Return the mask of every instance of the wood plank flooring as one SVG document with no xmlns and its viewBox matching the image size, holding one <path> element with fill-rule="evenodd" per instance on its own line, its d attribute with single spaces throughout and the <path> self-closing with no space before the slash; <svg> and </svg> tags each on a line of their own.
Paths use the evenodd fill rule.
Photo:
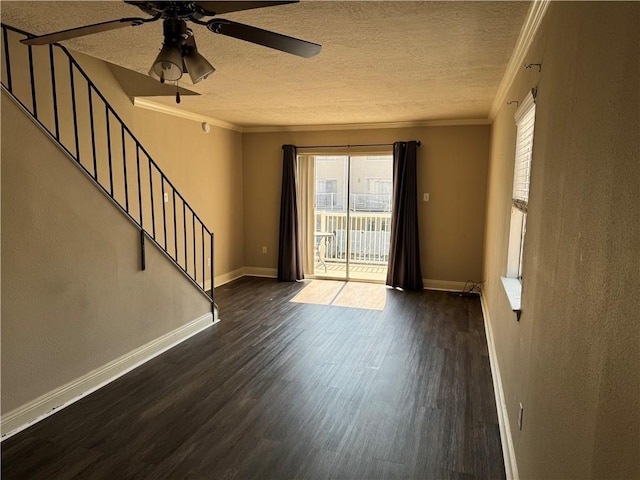
<svg viewBox="0 0 640 480">
<path fill-rule="evenodd" d="M 93 394 L 2 443 L 2 480 L 73 479 L 230 479 L 500 479 L 505 477 L 489 363 L 479 299 L 453 297 L 443 292 L 400 292 L 387 289 L 385 310 L 379 311 L 289 302 L 306 284 L 246 277 L 216 289 L 222 322 L 190 339 Z"/>
</svg>

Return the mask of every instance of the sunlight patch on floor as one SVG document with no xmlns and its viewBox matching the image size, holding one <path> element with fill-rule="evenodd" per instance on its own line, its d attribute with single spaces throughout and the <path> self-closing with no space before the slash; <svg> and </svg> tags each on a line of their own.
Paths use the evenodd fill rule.
<svg viewBox="0 0 640 480">
<path fill-rule="evenodd" d="M 373 310 L 383 310 L 386 302 L 386 287 L 380 284 L 376 284 L 355 282 L 345 282 L 322 280 L 315 280 L 308 283 L 291 301 L 297 303 L 304 303 L 366 309 Z"/>
<path fill-rule="evenodd" d="M 326 305 L 330 305 L 344 286 L 346 282 L 325 280 L 310 281 L 291 301 L 298 303 L 304 303 Z"/>
</svg>

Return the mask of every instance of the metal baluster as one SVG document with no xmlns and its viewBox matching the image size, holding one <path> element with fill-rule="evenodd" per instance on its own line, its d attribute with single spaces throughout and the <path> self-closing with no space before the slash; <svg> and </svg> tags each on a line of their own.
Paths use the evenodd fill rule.
<svg viewBox="0 0 640 480">
<path fill-rule="evenodd" d="M 188 259 L 187 239 L 187 235 L 186 212 L 186 203 L 183 198 L 182 200 L 183 206 L 183 223 L 184 245 L 184 268 L 185 272 L 187 271 Z"/>
<path fill-rule="evenodd" d="M 124 179 L 125 201 L 125 208 L 128 213 L 129 211 L 129 202 L 128 187 L 127 164 L 126 158 L 125 137 L 125 133 L 124 126 L 121 122 L 122 151 L 123 157 L 123 169 Z"/>
<path fill-rule="evenodd" d="M 211 314 L 212 312 L 215 316 L 215 306 L 213 294 L 213 287 L 214 289 L 213 280 L 213 232 L 211 232 L 211 243 L 210 241 L 211 249 L 211 253 L 210 251 L 211 259 L 211 268 L 210 266 L 211 272 L 211 310 L 212 308 Z"/>
<path fill-rule="evenodd" d="M 141 184 L 141 176 L 140 165 L 139 150 L 140 146 L 136 141 L 136 156 L 137 178 L 138 197 L 139 205 L 139 215 L 140 227 L 143 228 L 143 207 L 142 203 Z"/>
<path fill-rule="evenodd" d="M 205 259 L 205 250 L 204 229 L 204 224 L 200 221 L 201 225 L 202 255 L 202 273 L 203 289 L 206 290 L 206 283 L 205 285 L 206 280 Z"/>
<path fill-rule="evenodd" d="M 35 81 L 34 69 L 33 60 L 32 47 L 30 44 L 28 47 L 28 52 L 29 70 L 31 86 L 32 106 L 32 113 L 34 118 L 38 119 L 36 98 Z"/>
<path fill-rule="evenodd" d="M 144 229 L 141 228 L 140 231 L 141 253 L 141 270 L 146 270 L 146 262 L 145 241 L 145 234 Z"/>
<path fill-rule="evenodd" d="M 8 31 L 6 27 L 2 27 L 5 56 L 5 62 L 7 74 L 7 87 L 8 91 L 12 93 L 12 80 L 10 64 L 9 44 L 8 39 Z"/>
<path fill-rule="evenodd" d="M 110 193 L 112 198 L 114 198 L 113 179 L 112 159 L 111 142 L 110 124 L 109 115 L 109 106 L 105 103 L 106 128 L 107 132 L 107 147 L 108 159 L 109 171 Z"/>
<path fill-rule="evenodd" d="M 155 240 L 156 237 L 155 220 L 153 190 L 153 184 L 152 165 L 149 157 L 147 157 L 149 168 L 149 173 L 150 193 L 151 209 L 152 223 L 152 227 L 153 239 Z"/>
<path fill-rule="evenodd" d="M 94 173 L 94 179 L 98 182 L 97 158 L 95 136 L 95 129 L 93 107 L 92 91 L 92 87 L 90 84 L 88 87 L 88 99 L 89 105 L 90 125 L 91 135 L 92 149 L 93 163 Z"/>
<path fill-rule="evenodd" d="M 59 141 L 60 137 L 59 132 L 59 124 L 57 100 L 57 93 L 55 73 L 55 66 L 53 49 L 53 45 L 49 45 L 49 55 L 51 72 L 52 90 L 53 107 L 54 115 L 55 135 L 55 139 Z"/>
<path fill-rule="evenodd" d="M 166 211 L 166 202 L 167 198 L 165 196 L 165 179 L 164 175 L 161 175 L 161 180 L 162 200 L 163 222 L 164 244 L 164 248 L 166 252 L 167 249 L 167 244 Z"/>
<path fill-rule="evenodd" d="M 69 70 L 71 87 L 72 109 L 73 113 L 74 129 L 75 138 L 76 160 L 80 164 L 79 141 L 78 134 L 77 113 L 76 109 L 75 88 L 75 84 L 73 67 L 73 63 L 70 57 L 69 64 Z"/>
<path fill-rule="evenodd" d="M 193 247 L 193 270 L 194 274 L 193 278 L 197 281 L 197 277 L 196 256 L 196 246 L 195 219 L 195 212 L 191 209 L 190 208 L 192 215 L 192 225 Z"/>
<path fill-rule="evenodd" d="M 173 195 L 173 221 L 174 243 L 174 252 L 175 256 L 174 259 L 177 263 L 178 260 L 177 243 L 177 231 L 176 208 L 176 193 L 175 188 L 172 188 Z"/>
</svg>

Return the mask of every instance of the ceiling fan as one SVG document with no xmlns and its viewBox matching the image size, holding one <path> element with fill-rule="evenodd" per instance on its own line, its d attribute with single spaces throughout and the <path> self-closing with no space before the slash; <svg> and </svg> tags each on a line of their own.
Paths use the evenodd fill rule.
<svg viewBox="0 0 640 480">
<path fill-rule="evenodd" d="M 29 45 L 40 45 L 56 43 L 61 41 L 130 26 L 137 26 L 163 19 L 163 45 L 148 74 L 162 82 L 179 80 L 186 71 L 194 84 L 208 77 L 215 69 L 203 56 L 198 53 L 193 32 L 187 25 L 187 21 L 206 26 L 211 32 L 243 40 L 299 56 L 308 58 L 320 52 L 321 45 L 243 24 L 219 18 L 205 18 L 238 11 L 295 3 L 300 0 L 286 1 L 157 1 L 125 0 L 125 3 L 136 6 L 152 17 L 148 18 L 125 18 L 93 24 L 24 39 L 22 43 Z"/>
</svg>

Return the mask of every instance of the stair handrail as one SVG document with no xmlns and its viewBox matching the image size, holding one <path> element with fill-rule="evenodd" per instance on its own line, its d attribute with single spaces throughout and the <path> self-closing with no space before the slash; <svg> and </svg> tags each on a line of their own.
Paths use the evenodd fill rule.
<svg viewBox="0 0 640 480">
<path fill-rule="evenodd" d="M 2 54 L 4 70 L 0 84 L 2 89 L 88 177 L 140 230 L 141 252 L 141 269 L 146 269 L 145 248 L 145 239 L 149 240 L 158 247 L 173 264 L 177 266 L 196 287 L 210 299 L 215 321 L 216 309 L 214 298 L 214 234 L 205 224 L 162 170 L 69 51 L 62 44 L 48 44 L 51 78 L 54 124 L 54 132 L 39 118 L 32 45 L 25 46 L 28 55 L 31 103 L 31 108 L 14 93 L 10 51 L 9 31 L 25 37 L 32 37 L 30 33 L 0 22 L 3 45 Z M 69 76 L 74 129 L 74 154 L 61 138 L 57 93 L 54 48 L 62 52 L 69 62 Z M 93 173 L 82 163 L 80 157 L 80 143 L 78 133 L 78 117 L 74 68 L 87 83 L 89 115 L 91 119 L 91 137 Z M 95 123 L 92 91 L 103 102 L 105 110 L 109 175 L 109 189 L 99 181 L 95 136 Z M 114 194 L 110 120 L 110 114 L 117 122 L 121 131 L 124 190 L 124 206 Z M 130 209 L 125 134 L 134 142 L 136 157 L 138 212 L 138 218 L 134 217 Z M 143 214 L 144 208 L 141 184 L 141 170 L 140 166 L 141 152 L 148 161 L 149 201 L 152 220 L 151 231 L 145 226 Z M 153 185 L 153 169 L 159 174 L 162 190 L 162 228 L 164 240 L 162 245 L 157 237 L 155 214 L 157 198 L 154 198 Z M 172 198 L 174 244 L 173 254 L 168 247 L 166 215 L 169 191 Z M 184 249 L 182 260 L 178 254 L 178 230 L 176 210 L 176 197 L 182 205 L 182 238 Z M 209 293 L 206 288 L 205 251 L 205 233 L 209 240 L 209 268 L 211 287 Z M 187 242 L 187 209 L 190 213 L 191 221 L 190 240 L 193 256 L 193 268 L 191 268 Z M 196 247 L 196 221 L 200 227 L 201 247 L 200 251 L 201 269 L 197 266 L 198 254 Z M 170 187 L 168 192 L 164 186 Z M 197 273 L 201 273 L 200 280 Z"/>
</svg>

